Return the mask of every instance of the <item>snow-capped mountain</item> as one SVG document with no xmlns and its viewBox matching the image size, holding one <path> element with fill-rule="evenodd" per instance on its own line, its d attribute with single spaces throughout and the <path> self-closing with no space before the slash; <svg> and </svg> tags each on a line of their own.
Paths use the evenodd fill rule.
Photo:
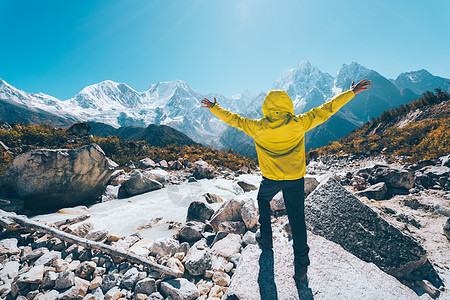
<svg viewBox="0 0 450 300">
<path fill-rule="evenodd" d="M 180 80 L 152 84 L 147 91 L 139 92 L 123 83 L 118 83 L 108 80 L 86 87 L 71 99 L 63 101 L 48 95 L 28 93 L 17 89 L 0 79 L 0 110 L 0 118 L 4 119 L 9 109 L 5 105 L 24 108 L 38 114 L 44 112 L 59 120 L 57 124 L 63 124 L 60 120 L 101 122 L 115 127 L 128 126 L 146 127 L 150 124 L 165 125 L 172 127 L 182 132 L 197 142 L 221 148 L 231 148 L 242 153 L 255 155 L 252 140 L 240 132 L 226 125 L 201 106 L 200 102 L 205 97 L 211 99 L 216 98 L 222 107 L 250 118 L 262 118 L 261 106 L 268 91 L 255 94 L 249 91 L 230 97 L 212 93 L 204 95 L 197 92 L 185 82 Z M 286 71 L 273 85 L 273 89 L 285 89 L 293 100 L 296 114 L 302 113 L 327 101 L 333 96 L 349 88 L 351 82 L 367 78 L 373 81 L 372 89 L 359 95 L 327 122 L 307 134 L 307 148 L 313 148 L 326 144 L 329 140 L 338 138 L 387 110 L 417 99 L 424 89 L 432 90 L 436 87 L 441 87 L 450 80 L 432 75 L 425 70 L 400 74 L 396 80 L 389 80 L 378 73 L 354 62 L 348 65 L 344 64 L 335 77 L 323 72 L 306 61 L 302 61 L 297 68 Z M 34 116 L 33 122 L 44 122 L 47 118 Z M 20 112 L 15 114 L 18 121 Z"/>
<path fill-rule="evenodd" d="M 432 91 L 436 88 L 440 88 L 443 90 L 448 91 L 450 86 L 450 79 L 445 78 L 433 75 L 426 70 L 422 69 L 422 70 L 410 72 L 402 73 L 394 80 L 392 80 L 397 87 L 401 89 L 408 88 L 412 90 L 416 94 L 420 95 L 427 91 Z"/>
</svg>

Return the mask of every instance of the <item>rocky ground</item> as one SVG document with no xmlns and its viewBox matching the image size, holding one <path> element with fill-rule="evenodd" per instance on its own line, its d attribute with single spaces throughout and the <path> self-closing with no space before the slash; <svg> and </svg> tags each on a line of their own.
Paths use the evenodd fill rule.
<svg viewBox="0 0 450 300">
<path fill-rule="evenodd" d="M 241 259 L 254 266 L 266 258 L 256 245 L 257 213 L 254 200 L 260 178 L 258 174 L 241 175 L 251 171 L 247 169 L 237 172 L 215 169 L 201 161 L 182 168 L 183 161 L 168 163 L 180 165 L 179 169 L 162 166 L 150 166 L 155 162 L 147 161 L 146 169 L 129 173 L 115 172 L 103 197 L 105 201 L 127 201 L 129 195 L 140 193 L 150 194 L 181 185 L 176 197 L 183 198 L 182 181 L 194 184 L 198 181 L 215 182 L 216 187 L 195 201 L 189 196 L 189 204 L 182 220 L 167 225 L 173 229 L 168 236 L 156 239 L 144 237 L 137 233 L 121 236 L 99 227 L 88 219 L 81 223 L 70 226 L 59 225 L 51 217 L 33 218 L 51 221 L 60 229 L 91 240 L 95 240 L 147 258 L 152 261 L 184 273 L 183 278 L 174 279 L 137 264 L 116 257 L 68 243 L 41 233 L 3 230 L 0 245 L 0 294 L 7 299 L 224 299 L 268 299 L 269 292 L 261 294 L 261 287 Z M 289 233 L 284 214 L 282 199 L 277 195 L 272 203 L 274 225 L 277 230 L 272 268 L 279 269 L 274 273 L 279 299 L 298 299 L 299 295 L 316 299 L 346 299 L 352 295 L 362 294 L 372 299 L 450 299 L 446 286 L 450 284 L 449 241 L 443 230 L 450 215 L 449 210 L 448 160 L 443 159 L 406 166 L 388 162 L 381 158 L 366 158 L 329 156 L 319 158 L 309 164 L 307 186 L 310 191 L 329 177 L 336 179 L 349 191 L 394 227 L 411 237 L 427 251 L 428 259 L 445 285 L 438 287 L 419 278 L 410 277 L 401 283 L 394 277 L 350 254 L 340 246 L 323 238 L 310 233 L 312 263 L 308 286 L 298 289 L 290 278 L 292 272 Z M 248 286 L 244 292 L 245 283 L 252 285 L 256 294 L 246 293 L 253 290 Z M 262 269 L 266 275 L 271 272 L 264 263 Z M 376 296 L 377 287 L 384 291 Z M 139 201 L 152 201 L 151 196 Z M 261 265 L 255 272 L 261 273 Z M 249 275 L 253 280 L 244 280 Z M 152 218 L 155 225 L 159 221 Z"/>
</svg>

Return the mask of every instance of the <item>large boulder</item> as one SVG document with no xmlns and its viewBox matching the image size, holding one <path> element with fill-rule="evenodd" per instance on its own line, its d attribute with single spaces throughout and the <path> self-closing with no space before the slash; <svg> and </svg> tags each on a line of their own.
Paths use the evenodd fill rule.
<svg viewBox="0 0 450 300">
<path fill-rule="evenodd" d="M 370 199 L 381 200 L 385 199 L 386 194 L 388 190 L 387 187 L 386 183 L 382 182 L 375 184 L 363 190 L 356 193 L 356 194 L 370 198 Z"/>
<path fill-rule="evenodd" d="M 186 221 L 197 221 L 204 222 L 210 219 L 214 213 L 214 209 L 212 208 L 208 205 L 203 202 L 199 201 L 194 201 L 189 205 L 187 214 Z"/>
<path fill-rule="evenodd" d="M 202 160 L 200 160 L 193 163 L 193 176 L 197 179 L 203 179 L 205 178 L 210 179 L 214 178 L 214 174 L 215 168 L 206 162 Z"/>
<path fill-rule="evenodd" d="M 292 244 L 286 237 L 282 236 L 275 240 L 273 252 L 262 250 L 256 245 L 249 245 L 243 251 L 238 264 L 225 295 L 222 299 L 250 299 L 254 300 L 265 299 L 380 299 L 418 299 L 417 295 L 410 289 L 391 276 L 385 273 L 374 265 L 363 261 L 346 251 L 340 246 L 321 237 L 308 233 L 308 239 L 311 249 L 310 254 L 311 264 L 308 270 L 307 284 L 296 286 L 293 277 L 294 271 L 293 262 L 294 258 Z M 278 232 L 278 226 L 273 232 Z"/>
<path fill-rule="evenodd" d="M 118 196 L 120 198 L 125 198 L 159 189 L 160 189 L 164 186 L 159 182 L 149 178 L 145 176 L 142 172 L 135 168 L 131 173 L 129 178 L 124 181 L 119 189 Z"/>
<path fill-rule="evenodd" d="M 314 233 L 323 236 L 329 240 L 339 244 L 348 251 L 366 262 L 372 262 L 387 273 L 397 277 L 402 277 L 407 275 L 424 264 L 427 260 L 426 251 L 415 241 L 410 237 L 405 235 L 399 230 L 385 221 L 375 212 L 365 205 L 333 179 L 330 178 L 317 187 L 313 193 L 308 196 L 305 202 L 305 214 L 308 229 Z"/>
<path fill-rule="evenodd" d="M 16 157 L 8 170 L 1 180 L 0 185 L 5 191 L 5 196 L 24 200 L 26 206 L 32 209 L 46 210 L 79 205 L 83 203 L 97 200 L 101 195 L 105 186 L 114 170 L 117 164 L 107 158 L 102 149 L 96 143 L 73 150 L 63 149 L 45 149 L 33 150 Z"/>
<path fill-rule="evenodd" d="M 207 270 L 211 267 L 211 249 L 207 246 L 206 241 L 203 239 L 194 244 L 189 250 L 185 258 L 185 266 L 189 273 L 194 276 L 198 276 L 203 274 Z"/>
</svg>

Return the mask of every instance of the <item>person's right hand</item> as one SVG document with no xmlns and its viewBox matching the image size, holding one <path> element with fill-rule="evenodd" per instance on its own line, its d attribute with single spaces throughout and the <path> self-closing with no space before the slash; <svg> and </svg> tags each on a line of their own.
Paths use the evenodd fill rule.
<svg viewBox="0 0 450 300">
<path fill-rule="evenodd" d="M 355 95 L 361 92 L 362 91 L 370 89 L 371 87 L 372 82 L 367 79 L 363 79 L 365 80 L 362 80 L 355 85 L 354 80 L 352 83 L 350 89 L 351 90 L 355 93 Z"/>
<path fill-rule="evenodd" d="M 200 106 L 202 107 L 210 109 L 212 107 L 217 103 L 216 98 L 214 98 L 214 102 L 211 102 L 209 99 L 205 98 L 200 102 L 205 105 Z"/>
</svg>

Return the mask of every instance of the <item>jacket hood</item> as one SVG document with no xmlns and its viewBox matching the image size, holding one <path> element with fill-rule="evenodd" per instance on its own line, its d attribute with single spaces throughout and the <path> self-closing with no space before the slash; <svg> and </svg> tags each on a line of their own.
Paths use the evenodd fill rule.
<svg viewBox="0 0 450 300">
<path fill-rule="evenodd" d="M 287 113 L 294 115 L 293 103 L 289 95 L 285 91 L 281 90 L 277 90 L 275 91 L 270 91 L 266 97 L 264 101 L 262 106 L 263 116 L 272 119 L 277 119 L 283 115 Z"/>
</svg>

